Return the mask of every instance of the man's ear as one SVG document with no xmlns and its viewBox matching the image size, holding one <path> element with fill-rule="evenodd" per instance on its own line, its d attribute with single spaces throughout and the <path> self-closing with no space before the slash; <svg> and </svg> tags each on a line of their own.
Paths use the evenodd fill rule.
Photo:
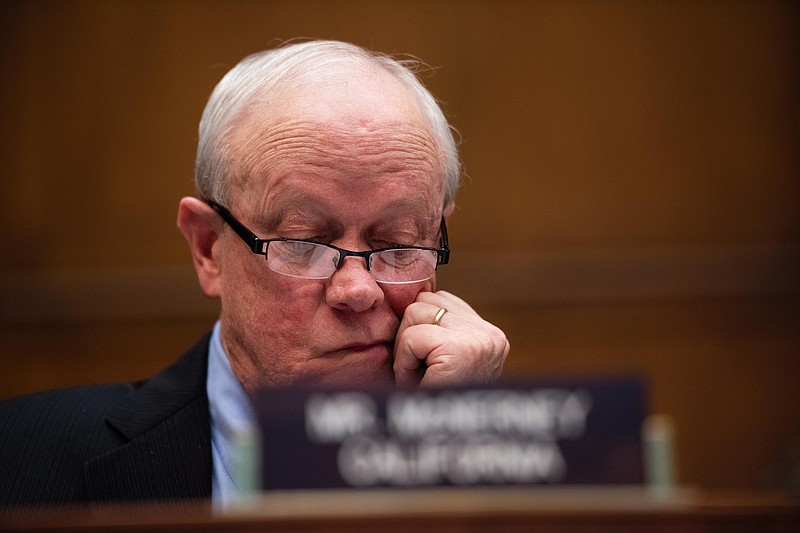
<svg viewBox="0 0 800 533">
<path fill-rule="evenodd" d="M 220 266 L 217 258 L 214 254 L 214 245 L 218 240 L 222 226 L 221 221 L 212 208 L 202 201 L 192 197 L 183 197 L 179 204 L 177 224 L 189 246 L 200 286 L 205 295 L 211 298 L 217 298 L 221 296 Z"/>
</svg>

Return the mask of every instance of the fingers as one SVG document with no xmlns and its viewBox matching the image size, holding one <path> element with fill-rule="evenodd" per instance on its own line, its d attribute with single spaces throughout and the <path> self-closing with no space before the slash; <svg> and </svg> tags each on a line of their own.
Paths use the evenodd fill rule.
<svg viewBox="0 0 800 533">
<path fill-rule="evenodd" d="M 434 292 L 420 292 L 413 303 L 406 308 L 396 336 L 394 365 L 395 381 L 398 386 L 417 386 L 425 374 L 426 360 L 442 342 L 443 328 L 448 324 L 454 328 L 454 317 L 458 315 L 474 314 L 473 310 L 462 300 L 445 291 Z M 440 309 L 447 309 L 437 325 L 433 324 Z M 411 334 L 406 333 L 412 327 Z"/>
<path fill-rule="evenodd" d="M 465 316 L 479 316 L 475 312 L 464 300 L 446 291 L 440 291 L 436 292 L 421 292 L 417 297 L 415 303 L 419 303 L 428 304 L 437 310 L 442 307 L 446 308 L 449 312 L 453 312 Z M 413 303 L 411 307 L 417 312 L 416 316 L 422 321 L 418 323 L 426 323 L 425 317 L 420 317 L 418 313 L 423 311 L 422 306 L 414 306 Z M 427 322 L 432 323 L 435 316 L 435 310 L 434 315 L 430 316 Z"/>
<path fill-rule="evenodd" d="M 444 291 L 434 293 L 428 292 L 419 294 L 415 302 L 406 309 L 396 338 L 394 370 L 397 386 L 430 385 L 448 385 L 492 382 L 499 377 L 510 346 L 502 331 L 484 320 L 465 302 L 456 296 Z M 448 309 L 441 317 L 438 325 L 432 324 L 442 308 Z"/>
<path fill-rule="evenodd" d="M 408 306 L 405 311 L 398 332 L 398 337 L 406 328 L 418 325 L 433 325 L 438 311 L 443 308 L 448 311 L 440 318 L 438 326 L 454 328 L 464 324 L 464 318 L 476 317 L 480 318 L 468 304 L 456 296 L 443 290 L 435 293 L 425 292 L 419 293 L 414 303 Z"/>
<path fill-rule="evenodd" d="M 442 345 L 442 333 L 435 330 L 441 327 L 430 324 L 421 324 L 413 326 L 409 333 L 398 334 L 395 346 L 395 358 L 394 365 L 395 381 L 398 386 L 405 387 L 418 385 L 423 378 L 427 365 L 427 359 Z"/>
</svg>

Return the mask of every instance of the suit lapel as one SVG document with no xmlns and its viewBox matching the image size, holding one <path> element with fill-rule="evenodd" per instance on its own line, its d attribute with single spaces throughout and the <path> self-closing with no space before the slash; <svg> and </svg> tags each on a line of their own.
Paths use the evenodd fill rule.
<svg viewBox="0 0 800 533">
<path fill-rule="evenodd" d="M 84 473 L 90 500 L 129 500 L 206 498 L 211 496 L 211 460 L 209 415 L 206 388 L 208 342 L 208 336 L 170 367 L 146 382 L 124 403 L 110 413 L 106 421 L 123 436 L 126 442 L 117 448 L 84 463 Z"/>
</svg>

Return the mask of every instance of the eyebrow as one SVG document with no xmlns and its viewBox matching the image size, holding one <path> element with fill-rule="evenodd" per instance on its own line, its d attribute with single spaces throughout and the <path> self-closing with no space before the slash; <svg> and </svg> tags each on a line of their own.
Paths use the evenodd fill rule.
<svg viewBox="0 0 800 533">
<path fill-rule="evenodd" d="M 311 215 L 318 215 L 325 218 L 333 218 L 336 210 L 324 201 L 325 197 L 319 195 L 312 192 L 301 190 L 291 190 L 272 201 L 267 199 L 263 209 L 256 213 L 253 218 L 258 225 L 268 231 L 275 231 L 280 223 L 285 219 L 289 211 L 294 210 Z M 415 195 L 411 197 L 402 197 L 392 200 L 385 208 L 397 211 L 399 216 L 410 216 L 415 219 L 420 219 L 420 222 L 431 222 L 438 217 L 433 213 L 426 213 L 422 219 L 417 216 L 418 208 L 423 199 Z M 421 225 L 427 227 L 427 223 Z"/>
<path fill-rule="evenodd" d="M 304 213 L 315 214 L 326 216 L 328 211 L 322 207 L 324 203 L 320 201 L 320 197 L 305 191 L 295 190 L 291 190 L 271 200 L 267 197 L 262 203 L 264 207 L 252 216 L 259 226 L 269 231 L 274 231 L 285 218 L 290 210 L 295 210 Z"/>
</svg>

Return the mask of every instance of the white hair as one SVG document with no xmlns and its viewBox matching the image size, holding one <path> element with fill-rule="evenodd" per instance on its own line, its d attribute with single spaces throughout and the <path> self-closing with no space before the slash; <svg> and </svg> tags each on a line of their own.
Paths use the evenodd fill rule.
<svg viewBox="0 0 800 533">
<path fill-rule="evenodd" d="M 416 73 L 422 65 L 418 60 L 400 59 L 367 50 L 352 44 L 335 41 L 310 41 L 286 46 L 253 54 L 245 58 L 226 74 L 214 89 L 205 108 L 199 126 L 198 150 L 195 166 L 195 183 L 198 195 L 202 198 L 223 202 L 230 200 L 229 191 L 230 148 L 227 143 L 229 135 L 236 124 L 236 119 L 256 98 L 285 90 L 290 84 L 303 82 L 310 73 L 321 71 L 332 65 L 348 62 L 380 67 L 391 74 L 414 95 L 429 123 L 443 163 L 445 173 L 444 206 L 452 205 L 460 181 L 461 171 L 456 142 L 452 130 L 437 101 L 417 77 Z"/>
</svg>

